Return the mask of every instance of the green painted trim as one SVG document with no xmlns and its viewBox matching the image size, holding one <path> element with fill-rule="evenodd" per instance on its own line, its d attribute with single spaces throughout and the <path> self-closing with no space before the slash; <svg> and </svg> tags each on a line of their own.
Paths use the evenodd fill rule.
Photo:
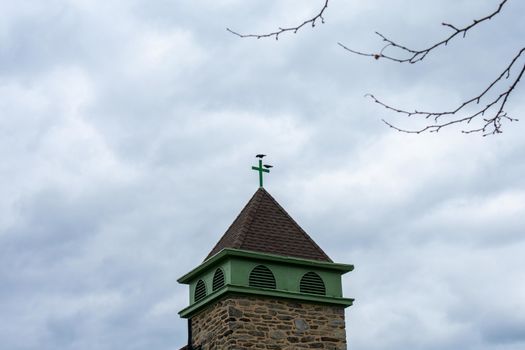
<svg viewBox="0 0 525 350">
<path fill-rule="evenodd" d="M 288 257 L 277 255 L 236 249 L 226 248 L 221 251 L 192 270 L 178 279 L 178 283 L 189 284 L 198 275 L 218 263 L 222 260 L 228 257 L 238 257 L 268 261 L 277 262 L 303 266 L 307 266 L 334 271 L 339 271 L 342 275 L 353 270 L 354 266 L 350 264 L 344 264 L 305 259 L 292 257 Z"/>
<path fill-rule="evenodd" d="M 205 306 L 212 302 L 216 300 L 227 293 L 228 291 L 228 286 L 221 288 L 220 290 L 209 295 L 197 303 L 192 304 L 189 306 L 180 311 L 179 312 L 180 317 L 184 318 L 188 318 L 190 317 Z"/>
<path fill-rule="evenodd" d="M 310 295 L 302 293 L 266 289 L 240 286 L 233 286 L 229 285 L 224 287 L 220 290 L 210 295 L 198 302 L 185 308 L 179 312 L 180 317 L 185 318 L 189 318 L 206 306 L 224 295 L 228 293 L 240 294 L 259 295 L 281 298 L 305 301 L 310 302 L 343 306 L 345 308 L 353 305 L 354 299 L 352 298 L 339 298 L 316 295 Z"/>
</svg>

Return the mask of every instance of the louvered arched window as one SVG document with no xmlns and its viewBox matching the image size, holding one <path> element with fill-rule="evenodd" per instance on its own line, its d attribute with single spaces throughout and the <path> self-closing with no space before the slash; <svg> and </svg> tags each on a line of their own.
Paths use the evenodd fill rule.
<svg viewBox="0 0 525 350">
<path fill-rule="evenodd" d="M 224 272 L 221 270 L 223 269 L 218 268 L 215 272 L 213 278 L 212 291 L 214 292 L 221 288 L 225 285 L 225 279 Z"/>
<path fill-rule="evenodd" d="M 308 272 L 301 278 L 300 285 L 300 292 L 303 293 L 315 294 L 322 295 L 326 295 L 325 285 L 322 279 L 319 275 L 314 272 Z"/>
<path fill-rule="evenodd" d="M 206 286 L 203 280 L 199 280 L 196 285 L 194 298 L 195 300 L 196 303 L 206 297 L 207 292 L 206 291 Z"/>
<path fill-rule="evenodd" d="M 273 289 L 276 289 L 276 283 L 274 275 L 268 267 L 261 265 L 257 265 L 251 272 L 249 278 L 249 286 L 253 287 Z"/>
</svg>

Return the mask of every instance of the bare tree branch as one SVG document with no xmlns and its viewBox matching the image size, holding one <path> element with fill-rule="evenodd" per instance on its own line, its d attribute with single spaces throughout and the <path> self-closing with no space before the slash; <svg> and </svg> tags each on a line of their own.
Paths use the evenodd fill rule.
<svg viewBox="0 0 525 350">
<path fill-rule="evenodd" d="M 312 27 L 315 27 L 317 21 L 320 20 L 323 25 L 324 23 L 324 19 L 323 15 L 328 6 L 329 0 L 325 0 L 324 4 L 320 11 L 315 16 L 310 19 L 306 20 L 299 25 L 298 26 L 290 27 L 283 28 L 281 27 L 276 31 L 270 33 L 262 34 L 242 34 L 235 31 L 229 28 L 226 28 L 227 31 L 239 37 L 244 38 L 255 38 L 259 39 L 262 38 L 273 37 L 277 40 L 282 33 L 291 31 L 295 34 L 299 30 L 306 25 L 311 24 Z"/>
<path fill-rule="evenodd" d="M 504 109 L 508 101 L 509 97 L 521 79 L 525 71 L 525 62 L 521 67 L 519 73 L 514 77 L 510 86 L 492 99 L 481 109 L 464 117 L 457 118 L 440 123 L 441 118 L 449 116 L 454 116 L 468 106 L 478 104 L 494 87 L 499 82 L 510 78 L 512 69 L 525 51 L 525 46 L 517 54 L 499 76 L 495 79 L 478 95 L 464 102 L 454 109 L 449 111 L 434 112 L 422 111 L 416 110 L 412 112 L 394 107 L 383 102 L 371 94 L 367 95 L 376 103 L 380 104 L 387 109 L 410 117 L 415 116 L 421 116 L 427 119 L 433 119 L 434 124 L 428 125 L 420 129 L 414 130 L 403 129 L 393 125 L 383 119 L 383 122 L 393 129 L 401 132 L 418 134 L 426 131 L 433 132 L 439 132 L 442 128 L 455 124 L 470 124 L 474 119 L 482 118 L 483 122 L 481 127 L 461 131 L 464 133 L 482 132 L 484 136 L 501 133 L 502 120 L 513 121 L 519 120 L 508 116 Z M 494 114 L 489 119 L 482 116 L 494 110 Z"/>
<path fill-rule="evenodd" d="M 497 78 L 490 82 L 486 88 L 478 95 L 462 103 L 453 110 L 437 112 L 420 111 L 416 110 L 412 112 L 392 106 L 378 99 L 373 94 L 367 94 L 373 101 L 389 110 L 411 117 L 416 116 L 432 120 L 432 122 L 422 128 L 414 130 L 403 129 L 392 124 L 383 119 L 381 120 L 391 128 L 401 132 L 409 133 L 438 132 L 445 127 L 456 124 L 469 124 L 474 121 L 481 121 L 480 126 L 461 131 L 465 133 L 473 133 L 480 132 L 484 136 L 501 133 L 502 122 L 506 120 L 511 122 L 519 120 L 506 115 L 505 108 L 509 98 L 525 72 L 525 63 L 516 63 L 525 51 L 525 46 L 513 58 L 509 64 Z M 423 60 L 433 51 L 442 46 L 446 46 L 452 40 L 458 37 L 465 37 L 468 31 L 482 23 L 487 21 L 499 14 L 508 0 L 500 0 L 499 4 L 493 12 L 479 19 L 474 19 L 472 23 L 463 27 L 459 27 L 449 23 L 440 23 L 453 32 L 442 40 L 434 43 L 424 49 L 416 50 L 400 44 L 377 32 L 375 33 L 386 43 L 378 53 L 368 53 L 354 50 L 339 42 L 338 45 L 351 53 L 376 59 L 383 58 L 394 62 L 414 64 Z M 295 33 L 304 26 L 310 24 L 314 27 L 318 20 L 324 23 L 323 15 L 328 6 L 329 0 L 325 0 L 324 5 L 316 16 L 303 22 L 299 25 L 294 27 L 280 28 L 276 31 L 264 34 L 241 34 L 227 28 L 230 33 L 242 38 L 263 38 L 274 37 L 277 41 L 280 34 L 290 31 Z M 499 83 L 510 78 L 512 70 L 516 71 L 516 66 L 521 68 L 517 74 L 512 74 L 511 85 L 492 98 L 486 96 L 497 91 L 495 86 Z M 464 116 L 458 116 L 471 106 L 478 105 L 485 99 L 489 99 L 485 106 L 472 112 L 466 112 Z M 493 116 L 485 117 L 486 113 Z"/>
<path fill-rule="evenodd" d="M 415 50 L 399 44 L 388 38 L 379 32 L 374 32 L 387 44 L 377 53 L 366 53 L 352 49 L 339 42 L 338 45 L 350 52 L 359 55 L 371 57 L 377 59 L 382 58 L 401 63 L 409 63 L 413 64 L 421 61 L 433 50 L 441 46 L 446 46 L 452 39 L 461 34 L 463 38 L 464 38 L 469 30 L 483 22 L 490 20 L 499 13 L 508 0 L 502 0 L 495 11 L 485 17 L 478 19 L 474 19 L 471 24 L 461 28 L 459 28 L 451 24 L 443 22 L 442 25 L 453 30 L 453 33 L 444 39 L 431 45 L 425 49 Z M 389 48 L 399 49 L 401 54 L 407 54 L 407 57 L 403 58 L 386 54 L 385 51 Z"/>
</svg>

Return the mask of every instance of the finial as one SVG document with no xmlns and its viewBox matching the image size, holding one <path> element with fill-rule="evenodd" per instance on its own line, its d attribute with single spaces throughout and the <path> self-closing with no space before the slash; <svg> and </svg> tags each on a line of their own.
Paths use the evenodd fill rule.
<svg viewBox="0 0 525 350">
<path fill-rule="evenodd" d="M 269 169 L 273 167 L 272 165 L 264 164 L 264 166 L 261 159 L 267 155 L 261 154 L 257 154 L 255 157 L 259 159 L 258 162 L 258 167 L 254 166 L 252 166 L 252 170 L 255 170 L 259 172 L 259 184 L 260 188 L 263 188 L 263 173 L 269 173 L 270 171 Z"/>
</svg>

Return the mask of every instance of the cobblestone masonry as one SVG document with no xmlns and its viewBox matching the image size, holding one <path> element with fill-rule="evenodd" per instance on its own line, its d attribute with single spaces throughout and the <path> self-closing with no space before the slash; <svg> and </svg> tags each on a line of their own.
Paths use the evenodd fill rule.
<svg viewBox="0 0 525 350">
<path fill-rule="evenodd" d="M 254 349 L 289 350 L 300 349 L 318 349 L 341 350 L 347 349 L 346 344 L 344 313 L 344 307 L 304 303 L 273 298 L 234 296 L 216 302 L 198 314 L 192 317 L 193 339 L 193 346 L 201 345 L 203 350 L 231 350 Z"/>
</svg>

